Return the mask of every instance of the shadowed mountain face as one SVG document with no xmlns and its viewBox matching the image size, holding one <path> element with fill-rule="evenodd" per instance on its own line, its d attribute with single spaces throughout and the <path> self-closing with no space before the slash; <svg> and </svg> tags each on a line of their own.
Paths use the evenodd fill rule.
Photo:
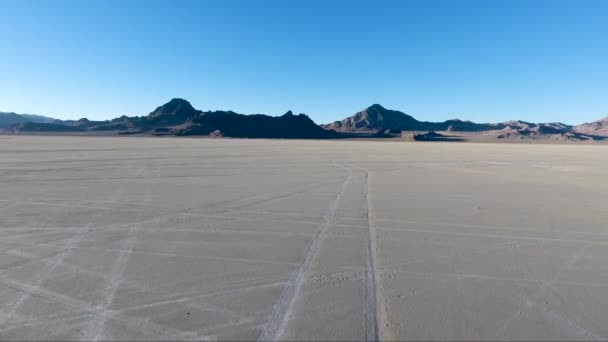
<svg viewBox="0 0 608 342">
<path fill-rule="evenodd" d="M 179 127 L 169 132 L 176 135 L 210 135 L 234 137 L 261 138 L 333 138 L 337 137 L 336 132 L 323 129 L 317 125 L 307 116 L 303 114 L 295 115 L 290 111 L 279 117 L 273 117 L 265 115 L 243 115 L 232 112 L 216 111 L 212 112 L 204 112 L 192 119 L 186 127 Z"/>
<path fill-rule="evenodd" d="M 229 111 L 213 111 L 205 112 L 194 109 L 188 101 L 181 99 L 173 99 L 167 103 L 158 107 L 146 116 L 136 117 L 121 116 L 112 120 L 100 121 L 91 121 L 85 118 L 75 121 L 56 121 L 52 123 L 36 123 L 30 122 L 13 125 L 10 130 L 17 132 L 80 132 L 84 133 L 103 132 L 112 132 L 118 134 L 133 134 L 172 135 L 184 136 L 189 135 L 204 135 L 249 138 L 338 138 L 336 131 L 322 129 L 307 116 L 303 114 L 295 115 L 290 111 L 279 117 L 258 114 L 254 115 L 247 115 L 239 114 Z"/>
</svg>

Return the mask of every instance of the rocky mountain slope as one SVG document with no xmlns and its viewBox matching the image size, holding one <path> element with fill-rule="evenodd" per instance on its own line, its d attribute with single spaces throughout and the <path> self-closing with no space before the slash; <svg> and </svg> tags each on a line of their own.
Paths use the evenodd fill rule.
<svg viewBox="0 0 608 342">
<path fill-rule="evenodd" d="M 480 131 L 493 129 L 497 128 L 496 124 L 479 124 L 468 121 L 464 121 L 456 119 L 442 122 L 435 122 L 419 121 L 409 115 L 399 111 L 385 109 L 380 104 L 375 104 L 345 119 L 321 126 L 327 129 L 332 129 L 341 132 L 351 132 L 355 133 L 372 132 L 376 132 L 389 129 L 393 130 L 410 131 Z"/>
<path fill-rule="evenodd" d="M 608 117 L 589 123 L 582 124 L 574 127 L 574 131 L 578 133 L 592 135 L 597 135 L 601 136 L 608 137 Z"/>
</svg>

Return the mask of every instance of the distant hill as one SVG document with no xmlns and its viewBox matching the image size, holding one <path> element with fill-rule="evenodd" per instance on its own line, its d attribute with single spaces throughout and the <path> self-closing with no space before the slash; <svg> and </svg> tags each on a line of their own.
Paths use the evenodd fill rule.
<svg viewBox="0 0 608 342">
<path fill-rule="evenodd" d="M 50 123 L 56 120 L 49 117 L 39 115 L 29 114 L 19 114 L 12 112 L 0 112 L 0 128 L 6 128 L 12 125 L 28 122 L 45 123 Z"/>
<path fill-rule="evenodd" d="M 343 132 L 376 132 L 387 129 L 410 130 L 416 130 L 421 128 L 421 123 L 409 115 L 398 111 L 388 110 L 378 104 L 375 104 L 340 121 L 336 121 L 330 124 L 323 125 L 323 127 Z"/>
<path fill-rule="evenodd" d="M 496 124 L 479 124 L 468 121 L 464 121 L 456 119 L 442 122 L 435 122 L 419 121 L 409 115 L 399 111 L 391 110 L 385 108 L 378 104 L 375 104 L 340 121 L 336 121 L 322 126 L 327 129 L 332 129 L 341 132 L 351 132 L 355 133 L 376 132 L 388 129 L 406 131 L 476 131 L 490 130 L 504 127 Z"/>
<path fill-rule="evenodd" d="M 83 133 L 104 132 L 120 134 L 140 134 L 185 136 L 190 135 L 203 135 L 248 138 L 336 138 L 340 136 L 334 131 L 324 129 L 316 124 L 307 116 L 303 114 L 295 115 L 290 111 L 278 117 L 259 114 L 253 115 L 244 115 L 229 111 L 212 111 L 204 112 L 193 108 L 189 102 L 183 99 L 175 98 L 154 110 L 145 116 L 135 117 L 122 116 L 112 120 L 100 121 L 91 121 L 85 118 L 75 121 L 55 121 L 48 123 L 18 123 L 9 128 L 14 132 L 79 132 Z"/>
</svg>

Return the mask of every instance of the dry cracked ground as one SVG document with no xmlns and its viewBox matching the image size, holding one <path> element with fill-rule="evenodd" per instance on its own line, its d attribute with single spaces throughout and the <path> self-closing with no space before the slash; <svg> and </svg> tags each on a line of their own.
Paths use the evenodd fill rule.
<svg viewBox="0 0 608 342">
<path fill-rule="evenodd" d="M 608 336 L 608 181 L 608 146 L 482 144 L 149 138 L 0 136 L 0 340 L 385 340 L 606 340 Z"/>
</svg>

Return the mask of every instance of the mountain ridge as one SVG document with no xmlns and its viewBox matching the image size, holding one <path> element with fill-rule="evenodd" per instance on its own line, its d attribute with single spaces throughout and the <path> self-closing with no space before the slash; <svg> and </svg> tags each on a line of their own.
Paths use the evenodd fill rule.
<svg viewBox="0 0 608 342">
<path fill-rule="evenodd" d="M 370 134 L 374 137 L 400 136 L 400 132 L 430 132 L 434 133 L 437 131 L 453 133 L 478 133 L 488 137 L 493 137 L 497 139 L 527 139 L 550 138 L 554 140 L 601 140 L 608 136 L 608 118 L 590 123 L 577 126 L 568 125 L 561 122 L 535 123 L 518 120 L 513 120 L 496 123 L 478 123 L 456 119 L 447 120 L 442 122 L 419 121 L 410 115 L 399 111 L 387 109 L 378 104 L 374 104 L 344 119 L 320 126 L 328 129 L 332 129 L 340 133 L 359 134 Z"/>
<path fill-rule="evenodd" d="M 423 138 L 433 137 L 434 141 L 440 138 L 435 132 L 442 132 L 450 134 L 473 133 L 500 139 L 535 139 L 548 137 L 559 140 L 600 140 L 608 136 L 608 118 L 575 126 L 557 122 L 537 123 L 515 120 L 496 123 L 477 123 L 467 120 L 453 119 L 440 122 L 420 121 L 408 114 L 395 110 L 387 109 L 379 104 L 374 104 L 346 118 L 327 124 L 317 125 L 305 114 L 295 115 L 291 110 L 280 116 L 271 116 L 263 114 L 240 114 L 229 110 L 203 111 L 194 108 L 186 99 L 174 98 L 143 116 L 121 116 L 110 120 L 94 121 L 84 118 L 77 120 L 58 120 L 41 116 L 22 116 L 8 115 L 17 121 L 8 127 L 8 131 L 16 133 L 26 132 L 78 132 L 82 133 L 170 135 L 178 136 L 197 135 L 249 138 L 336 138 L 359 137 L 382 138 L 403 136 L 403 132 L 419 132 Z"/>
<path fill-rule="evenodd" d="M 452 119 L 441 122 L 420 121 L 408 114 L 399 111 L 386 109 L 377 103 L 364 109 L 345 119 L 322 125 L 321 126 L 328 129 L 333 129 L 340 132 L 351 132 L 355 133 L 370 132 L 376 132 L 380 130 L 393 129 L 405 131 L 452 131 L 475 132 L 491 130 L 500 130 L 508 127 L 522 129 L 539 126 L 549 128 L 553 127 L 556 131 L 558 126 L 563 129 L 571 126 L 561 123 L 534 123 L 518 120 L 514 120 L 497 123 L 476 123 L 468 120 Z"/>
<path fill-rule="evenodd" d="M 85 118 L 78 120 L 55 121 L 51 123 L 23 122 L 11 126 L 10 130 L 15 133 L 22 132 L 78 132 L 82 133 L 105 132 L 112 132 L 118 134 L 148 134 L 157 136 L 166 135 L 184 136 L 193 135 L 202 135 L 247 138 L 297 138 L 301 139 L 320 138 L 338 138 L 337 132 L 330 130 L 326 130 L 316 124 L 305 114 L 294 115 L 290 110 L 281 116 L 270 116 L 262 114 L 253 114 L 249 115 L 239 114 L 232 111 L 203 111 L 195 109 L 186 99 L 174 98 L 144 116 L 122 116 L 110 120 L 98 121 L 92 121 Z"/>
<path fill-rule="evenodd" d="M 55 121 L 56 119 L 49 117 L 40 115 L 32 114 L 18 114 L 14 112 L 0 112 L 0 128 L 6 128 L 12 125 L 26 122 L 30 122 L 49 123 Z"/>
</svg>

